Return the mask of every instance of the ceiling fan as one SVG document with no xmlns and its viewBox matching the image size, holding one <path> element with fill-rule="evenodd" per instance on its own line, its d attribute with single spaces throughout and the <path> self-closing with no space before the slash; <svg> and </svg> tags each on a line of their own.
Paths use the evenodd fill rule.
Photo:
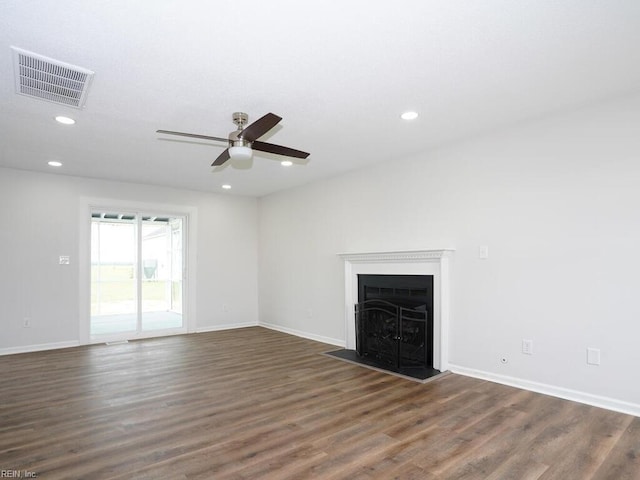
<svg viewBox="0 0 640 480">
<path fill-rule="evenodd" d="M 156 130 L 157 133 L 219 141 L 228 143 L 228 147 L 217 157 L 211 166 L 218 166 L 222 165 L 231 158 L 235 159 L 248 160 L 252 158 L 253 150 L 261 151 L 290 157 L 306 159 L 310 154 L 302 151 L 257 140 L 278 124 L 283 119 L 272 113 L 268 113 L 246 127 L 248 115 L 242 112 L 234 112 L 232 118 L 238 129 L 230 133 L 227 139 L 218 137 L 165 130 Z"/>
</svg>

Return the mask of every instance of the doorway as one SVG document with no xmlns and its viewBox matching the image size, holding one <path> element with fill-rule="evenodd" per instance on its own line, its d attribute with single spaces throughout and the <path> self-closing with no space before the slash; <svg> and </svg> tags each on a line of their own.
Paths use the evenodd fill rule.
<svg viewBox="0 0 640 480">
<path fill-rule="evenodd" d="M 186 332 L 186 324 L 183 317 L 183 303 L 185 283 L 185 248 L 186 216 L 148 214 L 144 212 L 112 212 L 102 211 L 91 211 L 91 287 L 90 298 L 91 308 L 89 333 L 92 341 L 98 341 L 139 338 Z"/>
</svg>

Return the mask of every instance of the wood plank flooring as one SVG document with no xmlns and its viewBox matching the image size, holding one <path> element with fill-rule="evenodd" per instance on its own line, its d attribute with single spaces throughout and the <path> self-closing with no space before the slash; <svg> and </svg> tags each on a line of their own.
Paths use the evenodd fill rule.
<svg viewBox="0 0 640 480">
<path fill-rule="evenodd" d="M 0 472 L 35 473 L 39 479 L 339 479 L 362 480 L 378 479 L 429 480 L 500 479 L 535 480 L 640 479 L 640 418 L 617 413 L 453 374 L 422 384 L 356 366 L 319 354 L 334 347 L 258 327 L 145 340 L 122 345 L 100 345 L 0 357 Z"/>
</svg>

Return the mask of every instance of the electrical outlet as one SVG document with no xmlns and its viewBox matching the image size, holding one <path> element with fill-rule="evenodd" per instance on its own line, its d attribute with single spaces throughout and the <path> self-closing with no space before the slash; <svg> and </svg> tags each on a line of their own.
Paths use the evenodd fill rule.
<svg viewBox="0 0 640 480">
<path fill-rule="evenodd" d="M 24 317 L 23 320 L 23 328 L 30 328 L 31 326 L 31 321 L 30 317 Z"/>
<path fill-rule="evenodd" d="M 489 247 L 483 245 L 478 248 L 478 258 L 481 259 L 488 259 L 489 257 Z"/>
<path fill-rule="evenodd" d="M 522 352 L 523 354 L 532 355 L 533 353 L 533 340 L 527 339 L 523 339 L 522 342 Z"/>
</svg>

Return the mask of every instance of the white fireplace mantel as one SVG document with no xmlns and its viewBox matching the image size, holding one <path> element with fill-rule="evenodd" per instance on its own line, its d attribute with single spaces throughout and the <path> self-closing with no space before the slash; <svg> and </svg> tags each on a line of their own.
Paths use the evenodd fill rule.
<svg viewBox="0 0 640 480">
<path fill-rule="evenodd" d="M 353 262 L 412 262 L 426 260 L 440 259 L 453 252 L 454 249 L 449 248 L 447 249 L 419 250 L 405 251 L 375 252 L 361 253 L 343 253 L 338 255 L 346 261 Z"/>
<path fill-rule="evenodd" d="M 443 371 L 448 370 L 448 337 L 450 314 L 450 263 L 454 249 L 450 248 L 417 250 L 357 253 L 347 253 L 337 254 L 345 261 L 345 345 L 347 349 L 355 349 L 355 305 L 358 300 L 358 274 L 415 275 L 434 275 L 434 281 L 434 351 L 433 358 L 434 368 Z"/>
</svg>

